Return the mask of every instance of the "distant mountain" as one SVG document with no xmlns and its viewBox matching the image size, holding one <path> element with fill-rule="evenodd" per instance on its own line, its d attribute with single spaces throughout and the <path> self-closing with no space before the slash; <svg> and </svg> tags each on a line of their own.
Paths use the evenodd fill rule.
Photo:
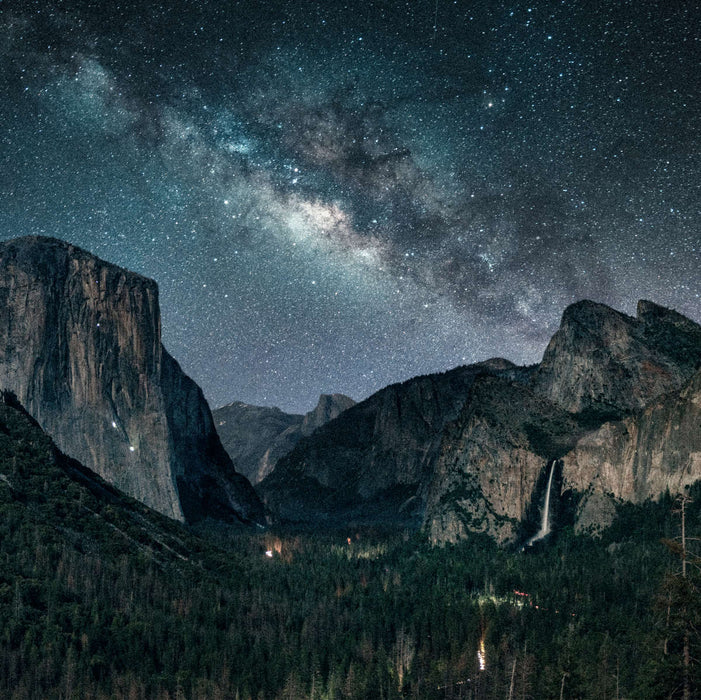
<svg viewBox="0 0 701 700">
<path fill-rule="evenodd" d="M 601 304 L 585 301 L 569 306 L 539 365 L 522 369 L 502 360 L 494 360 L 440 374 L 417 378 L 381 390 L 298 444 L 257 487 L 269 508 L 281 518 L 301 522 L 364 520 L 422 525 L 434 543 L 460 540 L 473 532 L 485 532 L 505 542 L 527 534 L 542 510 L 548 478 L 548 465 L 553 465 L 553 511 L 569 518 L 579 528 L 608 523 L 612 516 L 615 499 L 642 501 L 701 479 L 697 388 L 701 356 L 701 327 L 678 313 L 642 300 L 635 319 Z"/>
<path fill-rule="evenodd" d="M 276 407 L 262 407 L 239 402 L 234 402 L 212 411 L 215 426 L 223 446 L 236 465 L 238 470 L 254 484 L 260 481 L 264 468 L 261 463 L 266 452 L 280 435 L 290 428 L 300 425 L 303 419 L 302 415 L 287 414 Z"/>
<path fill-rule="evenodd" d="M 236 472 L 215 431 L 209 409 L 201 391 L 162 346 L 157 283 L 113 265 L 61 240 L 30 236 L 0 244 L 0 389 L 10 390 L 62 450 L 128 494 L 172 518 L 193 521 L 205 516 L 244 521 L 262 521 L 264 509 L 248 481 Z"/>
<path fill-rule="evenodd" d="M 272 470 L 279 459 L 289 453 L 303 436 L 309 435 L 317 428 L 332 420 L 345 410 L 355 404 L 354 400 L 342 394 L 321 394 L 316 408 L 304 415 L 288 414 L 275 407 L 261 407 L 235 402 L 214 410 L 213 415 L 217 431 L 224 447 L 236 465 L 238 470 L 250 480 L 253 485 L 257 484 Z"/>
</svg>

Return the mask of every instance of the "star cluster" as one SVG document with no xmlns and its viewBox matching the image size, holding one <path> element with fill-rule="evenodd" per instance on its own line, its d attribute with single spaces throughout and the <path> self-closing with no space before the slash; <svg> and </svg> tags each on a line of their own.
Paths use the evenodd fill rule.
<svg viewBox="0 0 701 700">
<path fill-rule="evenodd" d="M 235 400 L 306 412 L 321 392 L 343 392 L 359 399 L 391 382 L 498 355 L 525 364 L 538 360 L 566 305 L 587 297 L 633 314 L 637 298 L 648 298 L 700 320 L 698 85 L 693 3 L 666 6 L 644 0 L 609 3 L 469 1 L 259 2 L 177 0 L 170 2 L 0 1 L 0 238 L 37 234 L 57 236 L 159 281 L 165 345 L 203 389 L 213 407 Z"/>
</svg>

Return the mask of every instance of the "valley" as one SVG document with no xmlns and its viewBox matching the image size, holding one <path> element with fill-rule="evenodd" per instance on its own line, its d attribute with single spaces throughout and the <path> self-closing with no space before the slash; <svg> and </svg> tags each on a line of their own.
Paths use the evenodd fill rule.
<svg viewBox="0 0 701 700">
<path fill-rule="evenodd" d="M 682 632 L 700 613 L 697 578 L 686 593 L 678 588 L 679 557 L 659 540 L 678 536 L 681 522 L 671 496 L 654 503 L 622 505 L 612 525 L 597 540 L 564 527 L 523 552 L 500 546 L 481 534 L 458 544 L 437 547 L 407 530 L 368 528 L 333 530 L 274 528 L 262 533 L 212 521 L 189 527 L 150 511 L 59 454 L 35 424 L 10 398 L 0 406 L 0 556 L 4 564 L 0 577 L 0 693 L 6 698 L 388 698 L 558 698 L 564 683 L 564 698 L 655 698 L 678 686 L 683 676 Z M 687 537 L 701 535 L 701 488 L 695 487 L 686 513 Z M 694 665 L 692 681 L 698 688 L 698 670 Z M 698 654 L 698 638 L 693 638 L 692 651 Z"/>
<path fill-rule="evenodd" d="M 393 384 L 358 402 L 340 394 L 324 394 L 306 415 L 235 402 L 211 411 L 201 391 L 162 346 L 157 284 L 57 239 L 29 237 L 0 244 L 0 621 L 0 696 L 16 700 L 39 698 L 234 699 L 244 700 L 450 698 L 617 698 L 691 697 L 700 689 L 701 602 L 697 538 L 701 537 L 701 326 L 672 310 L 641 299 L 635 318 L 585 299 L 568 307 L 539 364 L 520 367 L 500 357 Z"/>
</svg>

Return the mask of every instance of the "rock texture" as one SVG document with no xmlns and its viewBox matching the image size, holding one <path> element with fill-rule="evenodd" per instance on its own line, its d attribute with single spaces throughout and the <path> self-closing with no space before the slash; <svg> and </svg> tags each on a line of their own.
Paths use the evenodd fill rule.
<svg viewBox="0 0 701 700">
<path fill-rule="evenodd" d="M 619 422 L 610 422 L 581 438 L 564 458 L 566 468 L 563 472 L 566 485 L 585 493 L 604 493 L 625 501 L 640 502 L 665 492 L 678 493 L 701 477 L 701 369 L 681 389 L 659 397 L 637 413 Z"/>
<path fill-rule="evenodd" d="M 427 502 L 424 524 L 433 542 L 457 541 L 472 531 L 486 531 L 503 541 L 513 540 L 530 506 L 539 505 L 540 491 L 535 487 L 550 460 L 559 458 L 562 472 L 561 488 L 583 494 L 576 521 L 578 530 L 607 524 L 613 516 L 615 499 L 639 502 L 668 490 L 678 493 L 682 487 L 701 478 L 699 451 L 701 424 L 695 401 L 701 355 L 701 327 L 679 314 L 646 301 L 639 302 L 636 319 L 602 305 L 583 300 L 565 310 L 561 324 L 527 386 L 491 382 L 489 392 L 476 383 L 459 419 L 447 427 Z"/>
<path fill-rule="evenodd" d="M 547 464 L 567 452 L 586 429 L 576 417 L 548 399 L 537 395 L 527 386 L 499 377 L 479 377 L 475 383 L 459 417 L 446 427 L 427 498 L 424 522 L 428 535 L 433 542 L 455 542 L 466 537 L 469 532 L 486 532 L 503 542 L 512 539 L 519 523 L 524 517 L 535 492 L 539 477 L 544 481 Z"/>
<path fill-rule="evenodd" d="M 701 478 L 699 402 L 699 373 L 701 366 L 701 326 L 677 313 L 646 301 L 639 302 L 635 318 L 586 300 L 564 310 L 561 326 L 549 344 L 539 365 L 522 369 L 500 359 L 387 387 L 303 440 L 259 485 L 267 505 L 282 517 L 297 521 L 329 519 L 345 522 L 355 519 L 422 525 L 433 542 L 457 541 L 473 532 L 486 532 L 504 543 L 536 531 L 545 494 L 549 462 L 558 464 L 550 499 L 555 514 L 575 513 L 577 528 L 595 528 L 610 522 L 618 499 L 638 501 L 680 488 Z"/>
<path fill-rule="evenodd" d="M 301 438 L 310 434 L 355 404 L 354 400 L 342 394 L 322 394 L 316 407 L 305 415 L 288 414 L 275 407 L 261 407 L 235 402 L 213 411 L 216 427 L 224 447 L 241 472 L 255 485 L 271 472 L 278 460 L 289 453 Z"/>
<path fill-rule="evenodd" d="M 604 418 L 620 417 L 642 407 L 661 394 L 678 388 L 688 379 L 698 366 L 701 343 L 701 327 L 678 313 L 646 301 L 638 302 L 637 318 L 633 318 L 600 304 L 584 300 L 565 309 L 560 327 L 549 343 L 533 380 L 533 389 L 572 412 L 586 411 Z"/>
<path fill-rule="evenodd" d="M 466 400 L 470 387 L 477 377 L 484 373 L 524 374 L 507 360 L 492 360 L 476 365 L 461 367 L 446 373 L 419 377 L 383 389 L 364 401 L 346 410 L 335 420 L 323 426 L 301 441 L 291 453 L 279 461 L 272 473 L 259 484 L 259 492 L 273 511 L 288 519 L 306 521 L 324 518 L 368 518 L 373 520 L 397 517 L 415 518 L 422 508 L 424 494 L 440 445 L 442 432 L 446 424 L 457 417 Z"/>
<path fill-rule="evenodd" d="M 63 452 L 79 461 L 126 493 L 172 518 L 194 520 L 206 514 L 245 520 L 260 520 L 263 516 L 261 504 L 246 479 L 236 473 L 215 432 L 211 415 L 201 392 L 162 347 L 158 291 L 155 282 L 105 262 L 80 249 L 56 239 L 29 237 L 0 244 L 0 388 L 12 391 Z"/>
<path fill-rule="evenodd" d="M 321 394 L 316 407 L 311 411 L 304 415 L 300 428 L 300 432 L 302 436 L 309 436 L 317 429 L 333 420 L 337 417 L 344 411 L 357 403 L 351 398 L 342 394 Z"/>
</svg>

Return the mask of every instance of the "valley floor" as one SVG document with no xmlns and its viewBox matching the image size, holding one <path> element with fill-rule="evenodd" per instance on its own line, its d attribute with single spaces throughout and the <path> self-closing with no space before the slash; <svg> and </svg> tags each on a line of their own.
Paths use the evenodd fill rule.
<svg viewBox="0 0 701 700">
<path fill-rule="evenodd" d="M 666 496 L 656 503 L 621 506 L 616 522 L 598 539 L 576 535 L 566 526 L 524 552 L 499 548 L 488 537 L 476 536 L 459 546 L 431 547 L 424 535 L 394 530 L 347 528 L 342 531 L 243 531 L 209 523 L 192 530 L 151 511 L 60 454 L 27 415 L 4 403 L 0 407 L 0 697 L 13 700 L 58 698 L 203 699 L 229 698 L 243 700 L 446 698 L 505 699 L 592 698 L 597 699 L 700 697 L 701 604 L 698 557 L 681 547 L 679 503 Z M 701 481 L 691 491 L 684 513 L 687 544 L 694 545 L 701 532 Z"/>
<path fill-rule="evenodd" d="M 152 557 L 149 543 L 141 550 L 125 541 L 73 535 L 49 520 L 30 522 L 31 507 L 6 499 L 0 505 L 2 537 L 0 548 L 0 696 L 10 698 L 629 698 L 683 697 L 683 633 L 699 620 L 698 588 L 679 589 L 679 562 L 659 538 L 673 538 L 679 528 L 671 501 L 626 509 L 601 541 L 565 532 L 525 553 L 498 549 L 486 538 L 446 548 L 432 548 L 416 535 L 354 530 L 335 533 L 290 532 L 182 534 L 183 552 Z M 686 516 L 698 535 L 700 488 Z M 690 681 L 698 691 L 698 666 L 693 663 Z M 699 637 L 692 634 L 691 644 L 698 659 Z"/>
</svg>

